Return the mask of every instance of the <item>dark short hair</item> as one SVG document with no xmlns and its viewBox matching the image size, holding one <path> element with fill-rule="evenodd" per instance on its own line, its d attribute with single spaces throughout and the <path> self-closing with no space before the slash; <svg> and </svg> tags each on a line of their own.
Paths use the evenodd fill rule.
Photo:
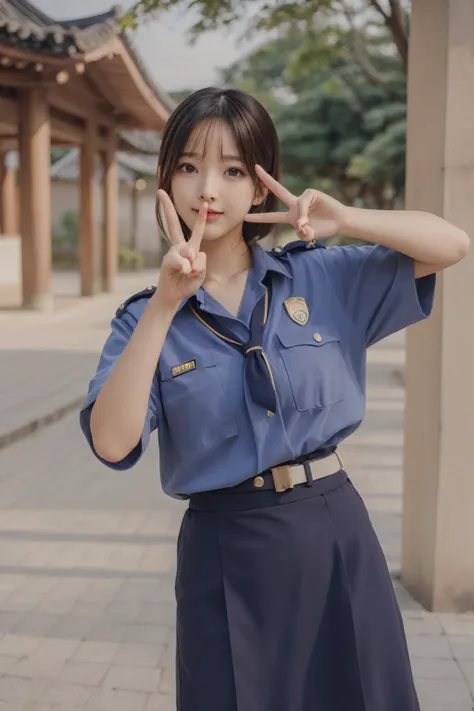
<svg viewBox="0 0 474 711">
<path fill-rule="evenodd" d="M 158 187 L 171 194 L 171 183 L 181 155 L 192 132 L 203 120 L 223 121 L 229 126 L 242 160 L 255 184 L 258 180 L 255 170 L 255 164 L 259 164 L 273 177 L 278 181 L 280 176 L 278 136 L 272 120 L 265 108 L 253 97 L 240 90 L 209 87 L 194 92 L 178 105 L 168 120 L 162 140 L 158 162 L 161 174 Z M 249 244 L 262 238 L 269 234 L 272 228 L 271 224 L 243 223 L 243 235 L 245 242 Z M 275 212 L 278 208 L 278 199 L 270 191 L 262 204 L 251 207 L 250 212 Z M 159 210 L 159 201 L 157 198 L 156 215 L 160 227 L 164 232 L 164 227 Z M 180 218 L 181 225 L 186 239 L 190 237 L 190 231 Z"/>
</svg>

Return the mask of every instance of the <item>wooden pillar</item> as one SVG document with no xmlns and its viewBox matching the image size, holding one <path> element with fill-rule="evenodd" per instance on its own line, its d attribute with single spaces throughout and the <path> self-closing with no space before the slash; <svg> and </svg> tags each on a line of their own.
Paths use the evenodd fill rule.
<svg viewBox="0 0 474 711">
<path fill-rule="evenodd" d="M 118 248 L 119 244 L 118 223 L 118 207 L 119 193 L 118 170 L 116 155 L 116 139 L 114 135 L 109 140 L 109 144 L 102 157 L 103 161 L 104 185 L 104 223 L 102 284 L 104 292 L 112 292 L 115 286 L 118 269 Z"/>
<path fill-rule="evenodd" d="M 98 238 L 98 232 L 96 226 L 96 179 L 95 162 L 97 146 L 97 127 L 94 121 L 87 121 L 85 139 L 81 148 L 80 163 L 80 254 L 81 276 L 81 296 L 92 296 L 100 291 L 100 256 Z"/>
<path fill-rule="evenodd" d="M 474 432 L 474 323 L 472 315 L 474 300 L 474 253 L 473 249 L 467 259 L 438 276 L 437 295 L 434 313 L 428 321 L 409 329 L 407 354 L 402 579 L 404 584 L 429 610 L 461 612 L 474 609 L 474 517 L 473 513 L 474 487 L 472 444 Z M 436 212 L 465 230 L 474 239 L 474 55 L 472 49 L 474 33 L 474 14 L 471 0 L 414 0 L 412 7 L 409 79 L 407 178 L 407 208 Z"/>
<path fill-rule="evenodd" d="M 22 250 L 22 275 L 23 307 L 40 310 L 46 310 L 52 307 L 51 281 L 52 261 L 50 161 L 51 143 L 49 109 L 45 92 L 40 88 L 22 90 L 19 117 L 20 173 L 20 226 Z"/>
</svg>

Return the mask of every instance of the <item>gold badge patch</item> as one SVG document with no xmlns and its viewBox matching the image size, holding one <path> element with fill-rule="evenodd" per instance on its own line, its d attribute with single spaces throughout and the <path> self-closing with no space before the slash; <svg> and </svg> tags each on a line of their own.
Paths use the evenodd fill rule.
<svg viewBox="0 0 474 711">
<path fill-rule="evenodd" d="M 173 367 L 171 370 L 172 377 L 176 377 L 184 373 L 192 370 L 196 368 L 196 360 L 192 360 L 188 361 L 179 365 Z"/>
<path fill-rule="evenodd" d="M 303 326 L 306 325 L 309 319 L 309 310 L 304 297 L 291 297 L 284 301 L 285 307 L 291 319 L 296 323 Z"/>
</svg>

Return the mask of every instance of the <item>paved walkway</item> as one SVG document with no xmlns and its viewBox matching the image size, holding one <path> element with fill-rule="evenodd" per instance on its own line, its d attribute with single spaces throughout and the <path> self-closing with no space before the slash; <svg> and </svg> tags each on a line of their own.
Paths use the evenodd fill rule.
<svg viewBox="0 0 474 711">
<path fill-rule="evenodd" d="M 93 460 L 78 429 L 76 403 L 81 400 L 115 309 L 125 295 L 153 281 L 151 274 L 122 278 L 116 296 L 102 296 L 86 305 L 72 302 L 47 315 L 0 312 L 1 351 L 0 432 L 4 446 L 0 451 L 0 711 L 171 711 L 174 707 L 174 606 L 173 593 L 176 535 L 185 505 L 163 496 L 159 486 L 154 442 L 136 469 L 125 473 L 112 473 Z M 344 456 L 352 477 L 364 497 L 386 553 L 406 626 L 413 665 L 423 711 L 472 711 L 474 688 L 474 615 L 435 615 L 424 612 L 399 584 L 401 484 L 403 338 L 397 336 L 371 350 L 369 372 L 369 403 L 366 423 L 345 447 Z M 70 414 L 24 438 L 19 435 L 69 409 Z"/>
</svg>

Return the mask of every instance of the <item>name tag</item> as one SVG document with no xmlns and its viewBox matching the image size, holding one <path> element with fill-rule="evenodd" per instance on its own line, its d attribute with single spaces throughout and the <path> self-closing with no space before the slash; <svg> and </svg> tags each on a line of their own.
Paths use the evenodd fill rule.
<svg viewBox="0 0 474 711">
<path fill-rule="evenodd" d="M 192 370 L 196 368 L 196 360 L 194 359 L 173 367 L 171 370 L 172 377 L 176 377 L 184 373 Z"/>
</svg>

